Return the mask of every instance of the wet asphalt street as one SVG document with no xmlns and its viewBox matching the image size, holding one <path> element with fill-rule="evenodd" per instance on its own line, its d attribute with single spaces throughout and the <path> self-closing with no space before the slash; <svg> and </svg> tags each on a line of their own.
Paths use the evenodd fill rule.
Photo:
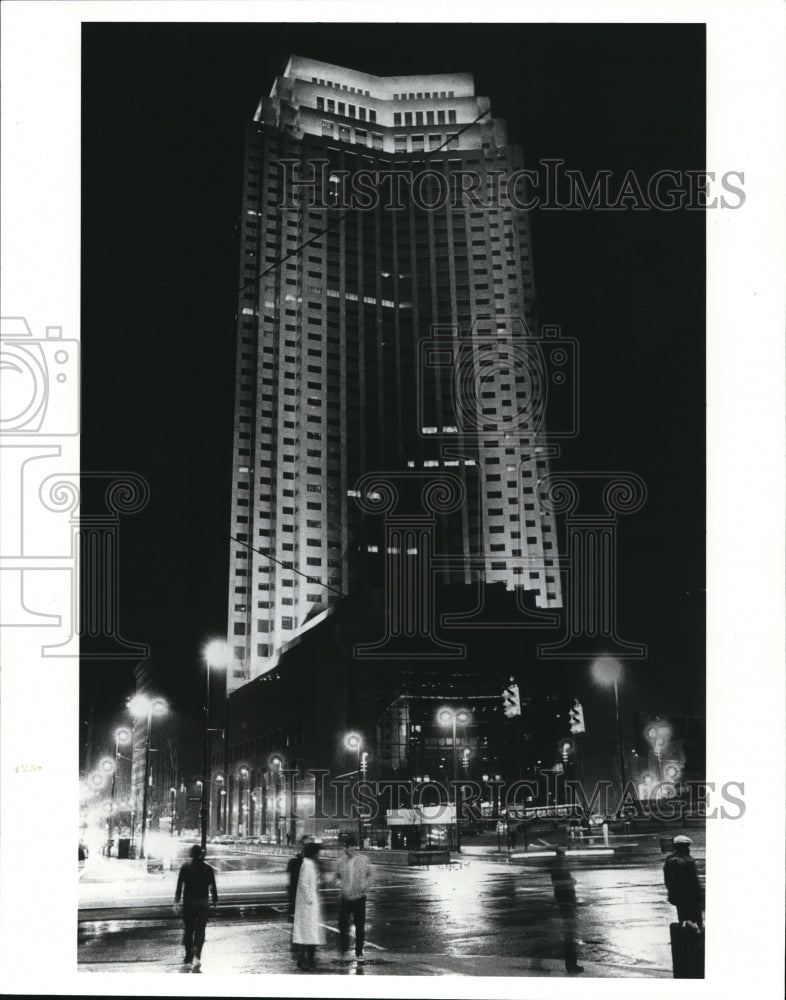
<svg viewBox="0 0 786 1000">
<path fill-rule="evenodd" d="M 555 903 L 546 859 L 532 858 L 521 864 L 471 857 L 441 868 L 389 868 L 375 864 L 373 886 L 369 894 L 366 956 L 384 966 L 385 955 L 410 956 L 436 973 L 445 972 L 439 957 L 470 962 L 463 974 L 473 974 L 473 958 L 479 974 L 488 975 L 489 960 L 497 959 L 508 969 L 523 961 L 562 963 L 562 926 Z M 671 974 L 668 927 L 675 911 L 666 901 L 662 877 L 662 856 L 652 850 L 628 857 L 582 859 L 571 864 L 578 899 L 577 922 L 581 961 L 608 966 L 614 975 Z M 285 859 L 218 855 L 218 847 L 210 859 L 216 868 L 221 905 L 209 924 L 203 971 L 292 972 L 286 899 Z M 173 970 L 180 958 L 181 925 L 169 908 L 174 892 L 174 871 L 129 889 L 122 907 L 112 903 L 122 898 L 123 886 L 82 885 L 78 947 L 79 967 L 86 971 Z M 332 881 L 332 862 L 325 862 L 322 895 L 326 942 L 321 955 L 332 971 L 343 971 L 332 963 L 337 943 L 337 893 Z"/>
</svg>

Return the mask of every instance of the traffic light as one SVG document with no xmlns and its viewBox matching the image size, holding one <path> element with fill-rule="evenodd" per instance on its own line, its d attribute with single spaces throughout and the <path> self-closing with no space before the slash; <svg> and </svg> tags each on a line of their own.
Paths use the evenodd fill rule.
<svg viewBox="0 0 786 1000">
<path fill-rule="evenodd" d="M 574 699 L 574 704 L 569 711 L 570 731 L 573 734 L 582 733 L 586 731 L 585 726 L 583 708 L 578 699 Z"/>
<path fill-rule="evenodd" d="M 502 696 L 503 700 L 503 709 L 505 716 L 509 718 L 521 715 L 521 709 L 519 687 L 511 677 L 511 683 L 504 691 Z"/>
</svg>

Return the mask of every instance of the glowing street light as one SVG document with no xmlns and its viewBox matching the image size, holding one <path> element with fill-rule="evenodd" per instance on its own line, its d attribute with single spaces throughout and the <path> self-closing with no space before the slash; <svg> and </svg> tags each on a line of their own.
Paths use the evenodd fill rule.
<svg viewBox="0 0 786 1000">
<path fill-rule="evenodd" d="M 437 719 L 442 726 L 450 726 L 452 730 L 453 774 L 454 781 L 453 792 L 453 798 L 456 826 L 456 850 L 461 851 L 460 840 L 460 830 L 457 800 L 458 770 L 456 724 L 466 725 L 470 718 L 470 713 L 465 709 L 454 710 L 443 706 L 437 713 Z"/>
<path fill-rule="evenodd" d="M 245 837 L 249 837 L 249 831 L 250 805 L 249 800 L 250 790 L 249 769 L 242 766 L 239 770 L 238 793 L 238 826 L 242 823 L 243 833 Z M 245 781 L 245 793 L 243 786 Z"/>
<path fill-rule="evenodd" d="M 669 724 L 659 721 L 647 726 L 646 731 L 646 736 L 654 752 L 657 762 L 658 780 L 662 781 L 661 758 L 663 750 L 670 738 L 672 730 Z"/>
<path fill-rule="evenodd" d="M 201 846 L 204 852 L 206 849 L 210 807 L 210 731 L 210 679 L 211 669 L 222 670 L 227 669 L 229 662 L 229 648 L 227 642 L 220 638 L 213 638 L 205 643 L 202 650 L 202 656 L 205 663 L 206 673 L 206 683 L 204 708 L 203 763 L 202 771 L 203 775 L 202 794 L 200 813 L 201 837 Z"/>
<path fill-rule="evenodd" d="M 595 660 L 590 668 L 594 681 L 603 686 L 613 686 L 615 702 L 615 707 L 618 741 L 619 762 L 622 787 L 620 796 L 623 796 L 627 785 L 627 777 L 624 756 L 623 737 L 620 717 L 618 685 L 623 673 L 622 665 L 618 660 L 612 657 L 604 656 Z"/>
<path fill-rule="evenodd" d="M 281 837 L 281 832 L 279 826 L 279 812 L 281 807 L 279 786 L 283 762 L 281 756 L 275 755 L 270 758 L 269 763 L 274 772 L 273 785 L 273 827 L 276 843 L 280 843 Z"/>
<path fill-rule="evenodd" d="M 222 834 L 226 832 L 224 817 L 224 810 L 226 790 L 223 786 L 224 784 L 224 777 L 221 773 L 215 776 L 215 782 L 219 785 L 218 820 L 218 832 Z"/>
<path fill-rule="evenodd" d="M 133 717 L 146 721 L 145 755 L 140 852 L 140 858 L 145 858 L 145 839 L 148 801 L 150 753 L 150 741 L 153 716 L 160 717 L 166 714 L 169 707 L 163 698 L 151 698 L 140 692 L 128 701 L 128 708 Z"/>
<path fill-rule="evenodd" d="M 349 732 L 344 739 L 344 745 L 348 749 L 357 753 L 356 799 L 359 798 L 358 790 L 361 778 L 362 768 L 361 749 L 363 744 L 362 737 L 358 734 L 354 732 Z M 363 849 L 363 835 L 362 818 L 359 801 L 357 805 L 358 821 L 358 845 L 359 849 Z M 367 753 L 363 755 L 367 758 Z"/>
</svg>

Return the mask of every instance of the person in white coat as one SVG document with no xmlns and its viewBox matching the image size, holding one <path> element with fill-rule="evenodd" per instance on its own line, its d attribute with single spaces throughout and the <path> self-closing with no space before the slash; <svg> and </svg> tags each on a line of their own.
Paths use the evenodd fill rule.
<svg viewBox="0 0 786 1000">
<path fill-rule="evenodd" d="M 316 968 L 315 955 L 316 946 L 324 943 L 324 935 L 321 904 L 319 896 L 319 869 L 316 859 L 321 845 L 313 841 L 303 847 L 303 860 L 300 870 L 297 884 L 292 935 L 292 941 L 299 949 L 298 967 L 303 971 L 312 971 Z"/>
</svg>

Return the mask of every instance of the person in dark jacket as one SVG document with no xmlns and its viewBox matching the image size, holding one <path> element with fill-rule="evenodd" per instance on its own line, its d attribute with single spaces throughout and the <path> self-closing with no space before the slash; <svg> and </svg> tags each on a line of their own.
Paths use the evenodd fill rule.
<svg viewBox="0 0 786 1000">
<path fill-rule="evenodd" d="M 214 912 L 217 904 L 217 892 L 214 869 L 204 861 L 205 851 L 198 845 L 193 845 L 189 851 L 191 860 L 183 864 L 179 873 L 175 895 L 174 910 L 179 916 L 181 895 L 183 900 L 182 908 L 184 924 L 183 942 L 185 950 L 184 964 L 189 965 L 193 963 L 194 970 L 199 970 L 201 963 L 201 955 L 205 937 L 205 931 L 209 913 Z M 208 900 L 212 895 L 212 907 Z"/>
<path fill-rule="evenodd" d="M 679 923 L 692 922 L 700 929 L 703 924 L 703 895 L 695 859 L 690 856 L 691 839 L 684 835 L 678 835 L 673 838 L 674 851 L 664 861 L 664 879 L 667 890 L 668 901 L 677 908 L 677 916 Z"/>
<path fill-rule="evenodd" d="M 550 873 L 555 900 L 562 925 L 565 967 L 569 974 L 581 974 L 585 968 L 578 964 L 578 941 L 576 916 L 578 903 L 576 892 L 576 883 L 568 864 L 564 850 L 558 850 L 550 869 Z"/>
</svg>

